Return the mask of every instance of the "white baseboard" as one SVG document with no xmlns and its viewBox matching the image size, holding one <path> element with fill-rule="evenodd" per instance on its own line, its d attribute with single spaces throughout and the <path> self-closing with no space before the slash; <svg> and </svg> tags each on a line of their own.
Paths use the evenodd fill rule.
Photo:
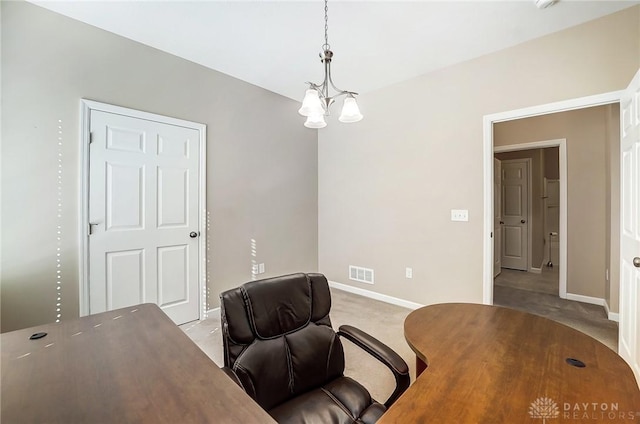
<svg viewBox="0 0 640 424">
<path fill-rule="evenodd" d="M 206 311 L 207 316 L 209 316 L 213 314 L 219 314 L 220 312 L 220 307 L 217 307 Z"/>
<path fill-rule="evenodd" d="M 619 314 L 611 312 L 607 303 L 605 299 L 587 296 L 573 294 L 567 293 L 566 299 L 576 301 L 603 306 L 607 315 L 607 318 L 612 321 L 619 322 Z"/>
<path fill-rule="evenodd" d="M 544 267 L 547 262 L 546 263 L 543 257 L 543 260 L 539 267 L 538 268 L 534 267 L 531 267 L 529 268 L 529 272 L 537 274 L 542 274 L 543 267 Z"/>
<path fill-rule="evenodd" d="M 619 322 L 619 314 L 617 313 L 611 312 L 609 306 L 605 299 L 604 304 L 604 308 L 609 320 L 617 322 Z"/>
<path fill-rule="evenodd" d="M 355 287 L 348 285 L 332 281 L 329 281 L 329 286 L 336 289 L 360 295 L 366 297 L 414 310 L 426 306 L 421 304 L 402 299 L 382 294 L 373 291 Z"/>
<path fill-rule="evenodd" d="M 414 310 L 423 307 L 425 305 L 387 295 L 382 294 L 372 291 L 344 284 L 333 281 L 329 281 L 329 287 L 356 294 L 395 305 Z M 605 299 L 567 293 L 566 299 L 576 301 L 603 306 L 607 315 L 609 320 L 619 322 L 619 314 L 610 311 L 609 306 Z M 219 314 L 220 310 L 220 306 L 206 311 L 207 315 Z"/>
<path fill-rule="evenodd" d="M 604 306 L 605 304 L 605 300 L 601 298 L 592 297 L 588 296 L 580 295 L 569 293 L 567 293 L 567 295 L 566 299 L 569 300 L 598 305 L 600 306 Z"/>
</svg>

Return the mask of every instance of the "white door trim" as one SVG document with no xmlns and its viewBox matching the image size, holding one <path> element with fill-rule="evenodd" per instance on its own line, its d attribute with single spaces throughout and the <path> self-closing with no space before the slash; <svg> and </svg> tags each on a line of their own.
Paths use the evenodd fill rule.
<svg viewBox="0 0 640 424">
<path fill-rule="evenodd" d="M 493 141 L 493 123 L 547 114 L 572 110 L 620 102 L 625 90 L 621 90 L 602 94 L 567 100 L 487 115 L 483 116 L 483 209 L 484 213 L 483 230 L 483 303 L 488 304 L 493 304 L 493 245 L 491 235 L 493 228 L 493 154 L 494 150 Z M 561 254 L 561 264 L 566 270 L 566 257 L 562 258 Z M 565 280 L 565 297 L 566 295 L 566 278 Z M 566 181 L 566 174 L 563 179 Z M 566 235 L 566 228 L 564 234 Z"/>
<path fill-rule="evenodd" d="M 567 201 L 567 154 L 566 139 L 556 139 L 503 146 L 496 146 L 493 148 L 495 153 L 512 151 L 549 148 L 554 147 L 559 147 L 559 166 L 560 188 L 560 207 L 559 230 L 559 297 L 564 299 L 567 298 Z M 528 247 L 531 249 L 531 242 Z M 531 255 L 528 259 L 531 260 Z"/>
<path fill-rule="evenodd" d="M 89 183 L 89 159 L 90 115 L 91 111 L 101 111 L 133 117 L 197 130 L 199 134 L 199 152 L 200 156 L 199 169 L 198 219 L 199 242 L 198 269 L 199 293 L 199 319 L 203 318 L 207 312 L 206 291 L 206 125 L 198 123 L 117 106 L 81 98 L 80 111 L 80 150 L 81 186 L 79 203 L 80 207 L 79 234 L 80 257 L 79 262 L 79 306 L 80 316 L 86 316 L 89 312 L 89 270 L 88 233 L 89 211 L 88 207 Z"/>
</svg>

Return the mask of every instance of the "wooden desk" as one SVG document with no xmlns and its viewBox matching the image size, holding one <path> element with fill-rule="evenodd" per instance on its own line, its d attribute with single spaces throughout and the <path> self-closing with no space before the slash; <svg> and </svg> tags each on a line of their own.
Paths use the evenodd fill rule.
<svg viewBox="0 0 640 424">
<path fill-rule="evenodd" d="M 546 423 L 640 423 L 640 391 L 630 368 L 617 354 L 601 343 L 580 332 L 545 318 L 505 308 L 472 304 L 440 304 L 421 308 L 411 313 L 405 321 L 405 337 L 418 359 L 428 364 L 426 369 L 381 419 L 378 423 L 508 423 L 543 423 L 543 416 L 533 417 L 530 412 L 535 405 L 539 415 L 553 414 L 553 408 L 548 412 L 540 412 L 545 397 L 556 404 L 558 413 L 555 417 L 547 415 Z M 580 368 L 567 364 L 566 358 L 575 358 L 584 362 L 586 367 Z"/>
<path fill-rule="evenodd" d="M 265 412 L 218 368 L 156 305 L 145 304 L 68 321 L 2 334 L 0 340 L 2 353 L 1 400 L 1 423 L 92 423 L 275 423 Z M 29 340 L 29 336 L 37 332 L 48 332 L 47 336 L 38 340 Z"/>
</svg>

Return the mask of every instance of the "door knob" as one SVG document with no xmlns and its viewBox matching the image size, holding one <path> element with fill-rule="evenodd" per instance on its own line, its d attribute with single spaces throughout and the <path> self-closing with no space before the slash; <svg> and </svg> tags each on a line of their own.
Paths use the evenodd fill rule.
<svg viewBox="0 0 640 424">
<path fill-rule="evenodd" d="M 194 238 L 198 237 L 199 234 L 196 232 L 190 232 L 189 236 L 192 238 Z"/>
<path fill-rule="evenodd" d="M 640 257 L 634 257 L 633 261 L 633 265 L 636 267 L 640 268 Z"/>
<path fill-rule="evenodd" d="M 523 219 L 520 221 L 523 225 L 525 222 L 525 220 Z"/>
</svg>

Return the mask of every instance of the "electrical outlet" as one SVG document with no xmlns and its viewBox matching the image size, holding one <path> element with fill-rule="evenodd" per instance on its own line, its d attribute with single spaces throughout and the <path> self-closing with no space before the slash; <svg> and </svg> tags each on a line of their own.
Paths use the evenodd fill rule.
<svg viewBox="0 0 640 424">
<path fill-rule="evenodd" d="M 412 268 L 408 267 L 405 270 L 405 276 L 407 279 L 411 279 L 412 277 Z"/>
<path fill-rule="evenodd" d="M 452 209 L 451 212 L 451 221 L 465 221 L 465 222 L 469 220 L 468 215 L 468 210 L 460 210 Z"/>
</svg>

